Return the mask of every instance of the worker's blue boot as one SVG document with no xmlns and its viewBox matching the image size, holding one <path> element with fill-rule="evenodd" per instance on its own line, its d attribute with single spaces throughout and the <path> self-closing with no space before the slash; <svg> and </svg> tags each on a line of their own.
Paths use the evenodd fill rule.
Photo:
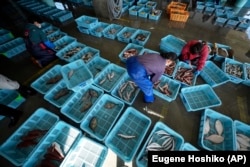
<svg viewBox="0 0 250 167">
<path fill-rule="evenodd" d="M 153 103 L 155 99 L 153 95 L 151 96 L 144 95 L 144 102 L 147 103 Z"/>
</svg>

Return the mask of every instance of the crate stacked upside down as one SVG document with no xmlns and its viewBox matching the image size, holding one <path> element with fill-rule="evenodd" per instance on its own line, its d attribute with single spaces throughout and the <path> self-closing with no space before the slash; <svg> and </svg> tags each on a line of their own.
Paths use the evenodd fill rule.
<svg viewBox="0 0 250 167">
<path fill-rule="evenodd" d="M 170 19 L 170 20 L 174 21 L 185 22 L 187 21 L 189 16 L 189 12 L 187 11 L 186 10 L 187 4 L 183 3 L 177 2 L 172 1 L 168 6 L 167 4 L 166 11 L 168 15 L 169 13 Z"/>
</svg>

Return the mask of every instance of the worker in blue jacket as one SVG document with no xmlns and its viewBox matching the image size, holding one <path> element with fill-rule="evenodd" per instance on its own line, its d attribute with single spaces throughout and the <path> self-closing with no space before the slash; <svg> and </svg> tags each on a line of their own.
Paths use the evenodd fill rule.
<svg viewBox="0 0 250 167">
<path fill-rule="evenodd" d="M 47 65 L 51 62 L 57 58 L 55 54 L 57 53 L 54 51 L 55 45 L 51 42 L 48 39 L 45 33 L 45 32 L 42 31 L 41 27 L 41 23 L 35 18 L 29 18 L 29 23 L 26 25 L 24 33 L 24 38 L 27 50 L 30 52 L 31 56 L 31 60 L 37 65 L 42 68 L 43 67 Z"/>
<path fill-rule="evenodd" d="M 161 54 L 155 53 L 146 53 L 146 54 L 129 57 L 126 61 L 127 72 L 131 78 L 142 91 L 144 94 L 144 102 L 149 103 L 155 102 L 154 101 L 153 88 L 154 84 L 158 84 L 161 77 L 163 73 L 164 75 L 165 68 L 171 64 L 177 59 L 177 55 L 175 53 L 171 52 L 166 52 L 168 53 L 159 53 Z"/>
</svg>

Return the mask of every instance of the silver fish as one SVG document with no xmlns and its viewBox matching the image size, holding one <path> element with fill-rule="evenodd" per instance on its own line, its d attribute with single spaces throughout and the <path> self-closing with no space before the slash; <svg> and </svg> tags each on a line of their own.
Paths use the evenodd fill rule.
<svg viewBox="0 0 250 167">
<path fill-rule="evenodd" d="M 68 80 L 70 80 L 74 73 L 74 70 L 71 69 L 68 73 Z"/>
<path fill-rule="evenodd" d="M 215 128 L 218 134 L 218 135 L 222 135 L 224 129 L 222 123 L 218 118 L 215 122 Z"/>
<path fill-rule="evenodd" d="M 213 135 L 207 136 L 206 135 L 205 140 L 208 140 L 216 144 L 222 143 L 224 141 L 224 137 L 216 134 L 211 134 Z"/>
<path fill-rule="evenodd" d="M 247 136 L 241 133 L 237 133 L 236 135 L 241 137 L 248 142 L 250 142 L 250 137 Z"/>
<path fill-rule="evenodd" d="M 207 117 L 204 125 L 204 135 L 208 134 L 208 133 L 210 130 L 210 126 L 209 121 L 210 123 L 210 119 L 211 118 Z"/>
<path fill-rule="evenodd" d="M 132 139 L 136 137 L 135 135 L 127 135 L 121 134 L 117 134 L 118 136 L 123 138 L 126 139 Z"/>
<path fill-rule="evenodd" d="M 247 147 L 250 147 L 250 142 L 249 142 L 243 138 L 241 136 L 237 135 L 237 140 L 239 143 L 240 144 L 241 144 Z"/>
<path fill-rule="evenodd" d="M 163 116 L 160 114 L 159 114 L 148 108 L 147 107 L 147 106 L 142 109 L 147 112 L 149 114 L 154 115 L 161 118 L 164 118 L 164 116 Z"/>
</svg>

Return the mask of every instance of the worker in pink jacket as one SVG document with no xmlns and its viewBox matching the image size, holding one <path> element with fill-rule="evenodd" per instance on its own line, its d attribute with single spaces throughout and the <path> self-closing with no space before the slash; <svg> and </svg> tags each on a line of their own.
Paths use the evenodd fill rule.
<svg viewBox="0 0 250 167">
<path fill-rule="evenodd" d="M 196 75 L 199 75 L 201 70 L 202 70 L 208 57 L 209 53 L 209 49 L 207 44 L 203 40 L 202 42 L 198 40 L 191 40 L 184 46 L 181 52 L 180 59 L 180 60 L 185 62 L 191 65 L 193 65 L 197 67 L 195 72 L 194 70 L 194 74 Z"/>
</svg>

